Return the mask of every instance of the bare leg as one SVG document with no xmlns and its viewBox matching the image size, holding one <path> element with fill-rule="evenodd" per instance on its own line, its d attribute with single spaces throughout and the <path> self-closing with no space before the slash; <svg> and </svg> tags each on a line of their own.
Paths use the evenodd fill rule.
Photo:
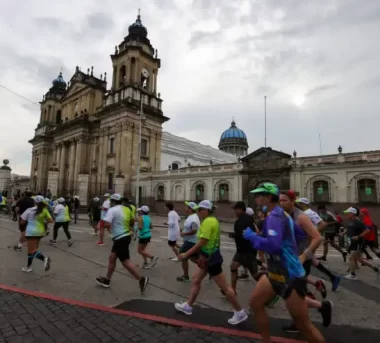
<svg viewBox="0 0 380 343">
<path fill-rule="evenodd" d="M 236 293 L 231 286 L 228 285 L 226 278 L 223 272 L 218 275 L 213 277 L 213 278 L 215 282 L 220 288 L 224 293 L 227 299 L 231 304 L 235 311 L 241 311 L 242 309 L 239 303 L 237 298 Z"/>
<path fill-rule="evenodd" d="M 187 300 L 187 304 L 191 307 L 192 307 L 199 293 L 201 287 L 201 283 L 206 276 L 207 275 L 207 271 L 199 268 L 198 270 L 193 277 L 192 282 L 190 294 L 188 299 Z"/>
</svg>

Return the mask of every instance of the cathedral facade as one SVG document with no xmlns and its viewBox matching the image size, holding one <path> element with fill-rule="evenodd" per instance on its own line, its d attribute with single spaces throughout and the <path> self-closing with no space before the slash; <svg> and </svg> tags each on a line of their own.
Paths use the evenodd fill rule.
<svg viewBox="0 0 380 343">
<path fill-rule="evenodd" d="M 65 82 L 61 73 L 53 82 L 52 86 L 42 99 L 40 119 L 32 139 L 31 188 L 36 191 L 45 191 L 49 188 L 53 195 L 68 195 L 79 194 L 84 205 L 89 198 L 111 190 L 127 196 L 131 194 L 131 179 L 139 165 L 142 172 L 160 170 L 162 124 L 169 120 L 162 112 L 162 100 L 157 90 L 158 72 L 161 62 L 147 36 L 147 30 L 143 25 L 139 14 L 136 20 L 129 28 L 129 33 L 119 45 L 115 47 L 115 52 L 111 56 L 113 71 L 110 90 L 107 86 L 107 75 L 94 76 L 93 66 L 85 72 L 78 67 L 69 82 Z M 141 128 L 141 158 L 139 158 L 139 132 Z"/>
</svg>

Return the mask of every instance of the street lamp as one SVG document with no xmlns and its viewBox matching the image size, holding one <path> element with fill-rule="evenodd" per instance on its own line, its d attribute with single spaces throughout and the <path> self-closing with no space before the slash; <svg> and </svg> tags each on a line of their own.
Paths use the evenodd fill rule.
<svg viewBox="0 0 380 343">
<path fill-rule="evenodd" d="M 146 118 L 143 113 L 143 93 L 141 89 L 140 91 L 140 110 L 138 111 L 139 117 L 139 125 L 138 146 L 138 156 L 136 172 L 136 208 L 139 208 L 140 196 L 140 191 L 139 193 L 140 185 L 140 177 L 141 155 L 141 150 L 142 130 L 142 126 L 145 124 Z M 146 71 L 144 75 L 145 79 L 149 76 L 149 75 L 146 70 L 143 71 Z"/>
</svg>

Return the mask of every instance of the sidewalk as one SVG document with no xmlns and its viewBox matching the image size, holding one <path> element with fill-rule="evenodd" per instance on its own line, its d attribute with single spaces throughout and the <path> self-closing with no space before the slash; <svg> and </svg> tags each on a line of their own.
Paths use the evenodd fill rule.
<svg viewBox="0 0 380 343">
<path fill-rule="evenodd" d="M 9 291 L 6 286 L 0 286 L 0 342 L 16 343 L 71 342 L 107 342 L 112 343 L 139 342 L 160 343 L 179 342 L 216 343 L 225 342 L 238 343 L 259 341 L 251 338 L 259 336 L 255 334 L 249 335 L 250 339 L 234 335 L 222 334 L 226 329 L 211 328 L 207 329 L 198 329 L 194 326 L 184 322 L 169 320 L 163 324 L 158 316 L 155 321 L 141 318 L 145 315 L 129 313 L 125 311 L 63 299 L 53 300 L 54 296 L 39 295 L 33 292 L 22 290 Z M 232 334 L 236 330 L 231 330 Z"/>
</svg>

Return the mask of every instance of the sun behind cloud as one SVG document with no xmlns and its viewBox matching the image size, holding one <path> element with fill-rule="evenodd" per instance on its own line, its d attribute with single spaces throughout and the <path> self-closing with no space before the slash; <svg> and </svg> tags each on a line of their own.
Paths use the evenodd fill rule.
<svg viewBox="0 0 380 343">
<path fill-rule="evenodd" d="M 300 94 L 296 95 L 293 99 L 293 103 L 298 107 L 300 107 L 305 103 L 306 97 L 304 95 Z"/>
</svg>

